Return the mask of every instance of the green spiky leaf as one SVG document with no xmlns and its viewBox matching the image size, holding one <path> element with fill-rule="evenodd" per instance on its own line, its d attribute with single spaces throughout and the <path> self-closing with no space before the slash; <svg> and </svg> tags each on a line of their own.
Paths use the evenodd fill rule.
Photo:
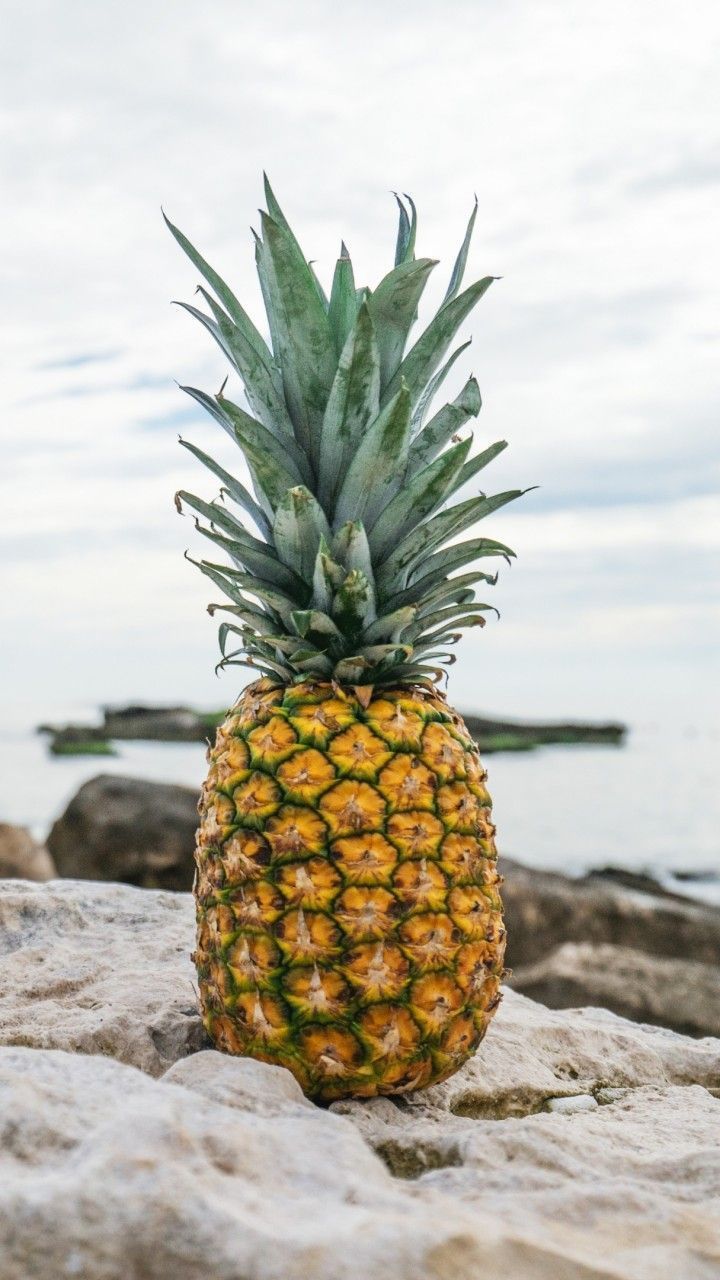
<svg viewBox="0 0 720 1280">
<path fill-rule="evenodd" d="M 349 467 L 341 486 L 335 510 L 335 528 L 347 520 L 371 518 L 382 508 L 387 490 L 406 456 L 409 436 L 411 400 L 407 388 L 402 384 L 395 396 L 370 425 Z"/>
<path fill-rule="evenodd" d="M 264 512 L 245 487 L 219 464 L 203 451 L 191 443 L 180 438 L 179 443 L 190 452 L 209 470 L 220 479 L 229 496 L 252 518 L 259 529 L 268 539 L 272 536 L 272 528 Z"/>
<path fill-rule="evenodd" d="M 384 392 L 384 399 L 388 400 L 395 395 L 402 380 L 408 386 L 413 406 L 418 402 L 427 384 L 432 377 L 461 325 L 492 284 L 495 277 L 488 276 L 472 285 L 461 294 L 441 308 L 406 356 Z"/>
<path fill-rule="evenodd" d="M 472 442 L 470 438 L 455 445 L 439 458 L 403 484 L 372 527 L 369 536 L 369 540 L 372 553 L 378 559 L 434 511 L 449 497 L 460 474 Z"/>
<path fill-rule="evenodd" d="M 375 327 L 380 357 L 381 386 L 385 387 L 392 378 L 400 365 L 409 333 L 417 315 L 418 304 L 430 274 L 436 263 L 433 259 L 424 258 L 405 262 L 393 269 L 380 283 L 372 294 L 367 304 Z"/>
<path fill-rule="evenodd" d="M 284 564 L 290 566 L 301 579 L 311 585 L 318 550 L 324 538 L 329 541 L 331 535 L 326 517 L 321 507 L 310 491 L 305 486 L 297 486 L 286 491 L 276 510 L 273 528 L 273 537 L 278 556 Z"/>
<path fill-rule="evenodd" d="M 435 396 L 457 360 L 472 345 L 472 338 L 468 340 L 458 346 L 448 359 L 428 382 L 417 403 L 412 416 L 411 430 L 414 437 L 423 425 L 427 411 Z"/>
<path fill-rule="evenodd" d="M 338 356 L 341 354 L 355 322 L 358 310 L 358 304 L 352 264 L 346 246 L 342 243 L 340 256 L 337 261 L 333 278 L 328 313 L 329 322 Z"/>
<path fill-rule="evenodd" d="M 337 359 L 328 317 L 318 293 L 315 279 L 307 263 L 300 259 L 283 229 L 267 215 L 262 215 L 263 240 L 267 248 L 269 268 L 268 277 L 270 303 L 279 349 L 274 353 L 282 373 L 285 397 L 298 441 L 314 466 L 317 462 L 322 420 L 335 373 Z"/>
<path fill-rule="evenodd" d="M 444 301 L 444 305 L 452 300 L 456 295 L 462 283 L 468 256 L 478 208 L 477 196 L 475 197 L 474 206 L 469 219 L 462 245 L 455 262 Z"/>
<path fill-rule="evenodd" d="M 396 242 L 395 261 L 395 267 L 409 261 L 414 257 L 417 226 L 417 213 L 414 201 L 406 194 L 404 198 L 408 201 L 412 215 L 409 217 L 403 201 L 398 195 L 394 192 L 399 214 L 399 222 Z"/>
<path fill-rule="evenodd" d="M 481 496 L 469 499 L 434 516 L 407 536 L 383 563 L 378 572 L 378 582 L 383 591 L 389 590 L 403 572 L 409 573 L 415 565 L 450 539 L 458 535 L 492 512 L 523 495 L 524 490 L 513 490 L 489 497 Z"/>
<path fill-rule="evenodd" d="M 395 266 L 374 290 L 358 287 L 343 243 L 329 300 L 266 179 L 267 213 L 262 214 L 262 238 L 255 234 L 256 262 L 270 330 L 270 348 L 226 282 L 172 223 L 170 230 L 206 283 L 199 289 L 208 311 L 181 304 L 207 329 L 244 383 L 250 413 L 227 397 L 185 388 L 243 451 L 255 495 L 227 468 L 193 444 L 181 442 L 222 484 L 220 499 L 210 502 L 182 490 L 180 500 L 194 511 L 197 530 L 227 556 L 227 564 L 199 561 L 200 570 L 221 590 L 226 603 L 208 606 L 230 616 L 220 627 L 221 667 L 243 665 L 285 684 L 316 678 L 363 685 L 420 684 L 432 689 L 454 658 L 449 651 L 467 627 L 482 626 L 489 606 L 475 601 L 477 583 L 493 584 L 497 577 L 474 566 L 485 557 L 512 557 L 505 544 L 475 537 L 455 541 L 480 519 L 521 494 L 520 490 L 458 501 L 456 496 L 506 445 L 500 441 L 472 455 L 470 434 L 457 435 L 481 407 L 477 382 L 471 377 L 453 402 L 439 408 L 426 426 L 428 409 L 468 343 L 447 354 L 461 325 L 492 282 L 489 276 L 461 291 L 477 209 L 476 200 L 441 308 L 405 352 L 433 259 L 415 259 L 417 213 L 410 197 L 397 197 L 399 218 Z"/>
<path fill-rule="evenodd" d="M 360 306 L 354 326 L 342 352 L 323 417 L 318 454 L 318 497 L 327 511 L 331 511 L 348 465 L 368 426 L 377 416 L 379 409 L 380 365 L 373 324 L 367 304 Z"/>
<path fill-rule="evenodd" d="M 167 226 L 178 243 L 193 264 L 207 282 L 232 320 L 256 352 L 261 361 L 271 366 L 272 356 L 263 338 L 235 295 L 218 274 L 194 247 L 188 239 L 167 217 L 163 210 L 163 217 Z"/>
<path fill-rule="evenodd" d="M 449 442 L 471 417 L 477 416 L 481 407 L 481 399 L 478 385 L 474 377 L 471 377 L 453 403 L 444 406 L 417 435 L 409 451 L 407 473 L 411 476 L 422 467 L 426 466 Z"/>
</svg>

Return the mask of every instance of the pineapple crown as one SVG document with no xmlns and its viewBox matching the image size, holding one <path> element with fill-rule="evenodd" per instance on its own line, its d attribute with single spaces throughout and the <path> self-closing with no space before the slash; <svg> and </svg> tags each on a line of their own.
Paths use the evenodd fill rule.
<svg viewBox="0 0 720 1280">
<path fill-rule="evenodd" d="M 226 431 L 244 454 L 253 492 L 190 441 L 180 442 L 221 481 L 220 496 L 209 503 L 184 490 L 175 495 L 178 511 L 187 505 L 196 515 L 196 526 L 231 562 L 193 561 L 222 592 L 226 602 L 208 606 L 231 616 L 220 624 L 221 666 L 244 665 L 287 683 L 315 678 L 362 686 L 437 682 L 454 656 L 448 651 L 466 627 L 483 625 L 490 606 L 475 600 L 475 583 L 495 584 L 497 576 L 477 569 L 450 576 L 484 558 L 514 556 L 511 548 L 489 538 L 456 539 L 491 512 L 521 495 L 522 489 L 458 500 L 456 496 L 507 444 L 499 440 L 470 458 L 472 435 L 457 435 L 482 406 L 477 381 L 470 376 L 458 396 L 427 419 L 432 401 L 467 342 L 447 354 L 462 323 L 493 281 L 488 275 L 460 292 L 477 210 L 477 199 L 440 308 L 406 353 L 407 343 L 434 260 L 415 257 L 417 215 L 411 198 L 400 199 L 395 265 L 374 290 L 356 287 L 351 260 L 343 243 L 328 299 L 265 179 L 266 212 L 261 212 L 261 235 L 255 234 L 255 257 L 271 337 L 269 346 L 231 290 L 167 217 L 168 228 L 210 288 L 198 286 L 210 313 L 180 302 L 212 335 L 243 383 L 250 413 L 225 396 L 225 383 L 215 397 L 193 387 L 183 387 Z"/>
</svg>

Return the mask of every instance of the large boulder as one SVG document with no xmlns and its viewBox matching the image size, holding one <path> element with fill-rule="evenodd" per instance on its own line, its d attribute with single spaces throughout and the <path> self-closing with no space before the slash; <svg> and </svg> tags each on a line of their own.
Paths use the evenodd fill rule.
<svg viewBox="0 0 720 1280">
<path fill-rule="evenodd" d="M 53 860 L 46 848 L 35 840 L 27 828 L 4 823 L 0 823 L 0 878 L 16 878 L 44 882 L 58 875 Z"/>
<path fill-rule="evenodd" d="M 189 895 L 145 891 L 129 886 L 66 881 L 45 885 L 0 884 L 0 1110 L 0 1248 L 3 1280 L 53 1280 L 71 1274 L 87 1280 L 205 1280 L 357 1280 L 358 1276 L 401 1280 L 639 1280 L 709 1280 L 720 1256 L 720 1226 L 706 1207 L 720 1180 L 720 1154 L 714 1139 L 720 1117 L 720 1040 L 696 1040 L 632 1023 L 602 1010 L 551 1011 L 510 990 L 478 1053 L 447 1082 L 404 1098 L 336 1103 L 329 1112 L 306 1101 L 288 1071 L 206 1050 L 192 992 L 193 907 Z"/>
<path fill-rule="evenodd" d="M 641 892 L 594 877 L 576 881 L 555 873 L 528 868 L 509 859 L 501 859 L 500 867 L 506 879 L 502 890 L 508 934 L 507 962 L 513 969 L 545 960 L 559 945 L 568 942 L 609 943 L 663 957 L 690 960 L 712 965 L 720 964 L 720 909 L 686 900 L 668 894 Z"/>
<path fill-rule="evenodd" d="M 52 827 L 47 844 L 62 877 L 125 882 L 143 887 L 187 891 L 192 887 L 194 838 L 197 825 L 197 792 L 191 788 L 114 775 L 99 775 L 84 784 Z"/>
<path fill-rule="evenodd" d="M 720 1035 L 720 967 L 688 960 L 666 959 L 610 944 L 566 943 L 537 964 L 515 970 L 511 979 L 513 988 L 553 1008 L 566 1008 L 584 1005 L 598 1005 L 639 1022 L 662 1025 L 692 1036 Z"/>
</svg>

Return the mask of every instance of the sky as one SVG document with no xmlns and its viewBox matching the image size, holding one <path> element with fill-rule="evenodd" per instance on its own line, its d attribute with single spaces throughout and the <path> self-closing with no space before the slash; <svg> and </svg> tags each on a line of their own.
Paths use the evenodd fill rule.
<svg viewBox="0 0 720 1280">
<path fill-rule="evenodd" d="M 351 248 L 357 277 L 372 285 L 391 267 L 396 228 L 392 190 L 409 191 L 419 207 L 418 253 L 441 259 L 423 317 L 441 297 L 476 192 L 480 208 L 468 276 L 500 275 L 465 328 L 474 341 L 449 393 L 473 370 L 484 394 L 477 444 L 507 437 L 511 446 L 485 475 L 492 491 L 538 484 L 540 488 L 483 523 L 482 532 L 512 545 L 519 557 L 491 593 L 502 617 L 464 639 L 450 681 L 450 699 L 463 709 L 539 717 L 581 716 L 688 725 L 706 721 L 717 708 L 720 519 L 718 410 L 720 115 L 720 12 L 714 0 L 681 6 L 649 0 L 416 0 L 412 7 L 357 0 L 267 0 L 263 3 L 109 0 L 1 0 L 0 27 L 14 34 L 0 50 L 1 440 L 0 699 L 7 708 L 47 709 L 133 700 L 226 705 L 244 681 L 241 668 L 217 678 L 215 626 L 204 610 L 213 589 L 183 558 L 185 547 L 200 550 L 191 522 L 176 515 L 171 496 L 181 486 L 213 497 L 213 481 L 176 442 L 179 433 L 230 463 L 231 443 L 178 391 L 175 380 L 216 390 L 225 374 L 222 357 L 200 328 L 170 301 L 190 298 L 198 278 L 161 223 L 161 204 L 229 281 L 258 323 L 263 323 L 250 234 L 262 196 L 263 167 L 320 277 L 329 281 L 342 236 Z"/>
</svg>

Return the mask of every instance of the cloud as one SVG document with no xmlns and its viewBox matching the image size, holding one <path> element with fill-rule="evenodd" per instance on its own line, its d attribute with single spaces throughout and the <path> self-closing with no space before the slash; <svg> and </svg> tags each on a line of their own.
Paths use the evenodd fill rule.
<svg viewBox="0 0 720 1280">
<path fill-rule="evenodd" d="M 44 1 L 39 7 L 11 4 L 15 45 L 33 55 L 5 60 L 4 196 L 0 219 L 5 246 L 2 339 L 6 364 L 0 502 L 9 533 L 4 559 L 12 624 L 10 682 L 28 681 L 43 700 L 92 686 L 104 698 L 163 688 L 174 698 L 212 687 L 213 629 L 203 612 L 208 586 L 181 558 L 196 536 L 172 511 L 172 492 L 183 485 L 212 497 L 217 486 L 171 438 L 178 429 L 233 469 L 239 461 L 231 442 L 183 400 L 172 379 L 216 390 L 226 372 L 220 352 L 169 300 L 191 297 L 197 278 L 161 224 L 160 203 L 231 281 L 258 324 L 265 328 L 250 235 L 266 166 L 309 255 L 329 280 L 341 235 L 349 242 L 359 278 L 373 283 L 390 265 L 395 231 L 392 187 L 412 191 L 420 210 L 419 252 L 443 255 L 427 299 L 441 297 L 475 189 L 481 203 L 470 272 L 502 274 L 472 320 L 473 346 L 457 370 L 458 383 L 473 368 L 484 391 L 478 439 L 509 438 L 512 446 L 482 479 L 492 490 L 538 482 L 542 489 L 487 521 L 487 532 L 514 544 L 521 559 L 494 590 L 504 621 L 465 641 L 451 679 L 463 698 L 501 710 L 578 708 L 613 698 L 615 714 L 652 705 L 692 667 L 698 715 L 710 659 L 703 646 L 716 625 L 712 590 L 717 469 L 716 305 L 709 286 L 718 265 L 714 182 L 720 125 L 706 107 L 715 90 L 716 5 L 700 0 L 692 17 L 645 1 L 579 7 L 572 3 L 418 1 L 412 11 L 377 3 L 273 0 L 242 12 L 229 0 L 199 8 L 186 0 L 112 6 Z"/>
<path fill-rule="evenodd" d="M 121 353 L 121 349 L 112 349 L 110 350 L 73 353 L 56 359 L 43 361 L 35 365 L 35 369 L 39 372 L 51 371 L 58 369 L 78 368 L 92 364 L 103 363 L 117 358 Z"/>
</svg>

